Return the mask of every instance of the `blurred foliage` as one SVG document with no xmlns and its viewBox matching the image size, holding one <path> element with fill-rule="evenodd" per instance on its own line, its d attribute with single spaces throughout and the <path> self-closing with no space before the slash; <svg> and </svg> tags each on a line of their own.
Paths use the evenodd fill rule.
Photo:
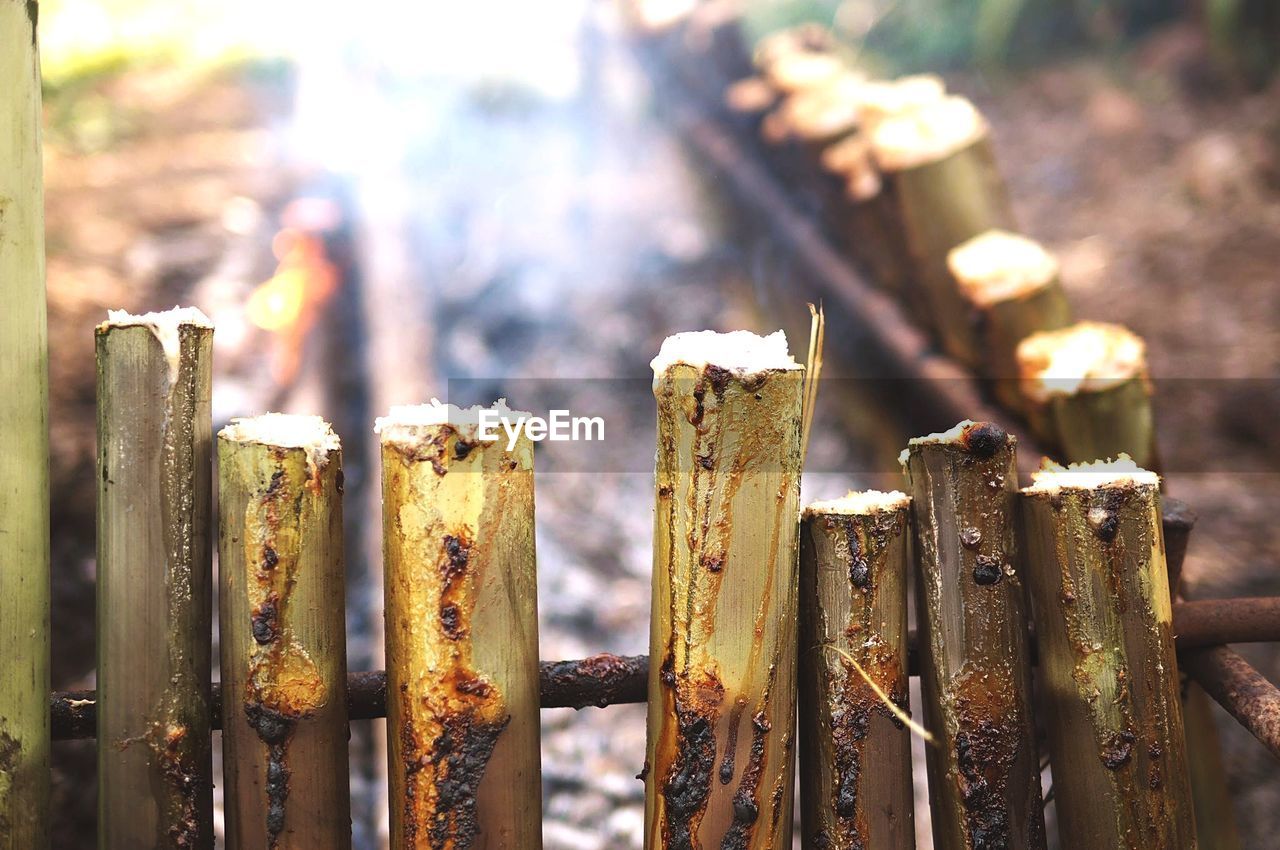
<svg viewBox="0 0 1280 850">
<path fill-rule="evenodd" d="M 806 20 L 828 24 L 868 54 L 870 63 L 893 73 L 972 64 L 1022 63 L 1090 44 L 1112 45 L 1186 13 L 1189 0 L 757 0 L 748 4 L 749 28 L 757 35 Z"/>
<path fill-rule="evenodd" d="M 42 70 L 46 92 L 55 96 L 65 89 L 74 89 L 84 80 L 115 73 L 138 64 L 177 63 L 196 71 L 255 58 L 283 55 L 290 29 L 276 25 L 284 14 L 298 11 L 298 3 L 279 0 L 128 0 L 40 0 L 39 25 Z"/>
<path fill-rule="evenodd" d="M 1219 65 L 1243 77 L 1247 83 L 1258 86 L 1264 85 L 1280 64 L 1280 0 L 1204 0 L 1205 21 L 1215 59 Z"/>
</svg>

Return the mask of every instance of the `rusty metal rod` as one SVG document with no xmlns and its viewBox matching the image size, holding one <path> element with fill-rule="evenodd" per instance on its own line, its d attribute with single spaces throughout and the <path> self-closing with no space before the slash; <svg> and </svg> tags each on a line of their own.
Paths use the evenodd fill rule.
<svg viewBox="0 0 1280 850">
<path fill-rule="evenodd" d="M 1280 758 L 1280 690 L 1231 649 L 1221 646 L 1186 653 L 1182 659 L 1182 667 L 1213 698 L 1276 756 Z"/>
<path fill-rule="evenodd" d="M 584 708 L 645 702 L 648 656 L 620 656 L 604 653 L 583 659 L 540 663 L 540 704 L 542 708 Z M 1203 653 L 1187 652 L 1224 644 L 1280 641 L 1280 597 L 1262 597 L 1174 603 L 1173 612 L 1177 648 L 1187 659 Z M 89 739 L 95 735 L 96 713 L 95 691 L 54 692 L 50 700 L 53 740 Z M 381 671 L 348 673 L 347 682 L 349 710 L 352 721 L 385 717 L 385 674 Z M 221 729 L 220 684 L 213 683 L 213 728 Z M 912 675 L 916 674 L 916 660 L 913 648 L 909 664 Z"/>
<path fill-rule="evenodd" d="M 1217 600 L 1188 601 L 1176 603 L 1173 608 L 1173 626 L 1179 651 L 1185 653 L 1189 650 L 1235 643 L 1270 642 L 1280 640 L 1280 597 L 1263 597 Z"/>
</svg>

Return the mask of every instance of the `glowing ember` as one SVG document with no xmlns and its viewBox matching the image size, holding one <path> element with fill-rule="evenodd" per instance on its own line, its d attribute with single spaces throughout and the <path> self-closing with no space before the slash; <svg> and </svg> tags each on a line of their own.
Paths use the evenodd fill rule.
<svg viewBox="0 0 1280 850">
<path fill-rule="evenodd" d="M 336 292 L 339 280 L 337 268 L 328 259 L 323 239 L 323 227 L 315 227 L 314 216 L 298 201 L 285 210 L 286 226 L 273 239 L 273 252 L 278 261 L 277 270 L 271 278 L 257 287 L 249 297 L 246 307 L 247 317 L 254 325 L 276 335 L 271 375 L 281 386 L 290 383 L 297 374 L 306 337 L 323 314 L 323 308 Z"/>
</svg>

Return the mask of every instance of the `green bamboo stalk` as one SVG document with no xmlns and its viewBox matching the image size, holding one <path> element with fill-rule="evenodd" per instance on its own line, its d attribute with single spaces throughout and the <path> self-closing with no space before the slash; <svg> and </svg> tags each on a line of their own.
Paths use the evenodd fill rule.
<svg viewBox="0 0 1280 850">
<path fill-rule="evenodd" d="M 814 850 L 910 850 L 914 845 L 914 815 L 909 734 L 897 711 L 908 711 L 907 582 L 910 501 L 904 494 L 869 491 L 806 506 L 802 519 L 800 569 L 800 786 L 802 813 L 802 847 Z"/>
<path fill-rule="evenodd" d="M 1159 503 L 1159 478 L 1125 458 L 1065 468 L 1049 463 L 1022 493 L 1041 670 L 1048 705 L 1047 722 L 1059 827 L 1064 847 L 1195 849 L 1197 843 L 1189 778 Z"/>
<path fill-rule="evenodd" d="M 1026 611 L 1013 520 L 1013 498 L 1016 486 L 1016 439 L 993 424 L 965 421 L 949 431 L 911 440 L 901 459 L 911 488 L 917 561 L 918 645 L 925 719 L 936 744 L 928 749 L 928 773 L 935 848 L 946 850 L 1045 848 L 1038 759 L 1032 714 Z"/>
<path fill-rule="evenodd" d="M 948 268 L 966 304 L 969 318 L 974 327 L 974 348 L 965 353 L 964 363 L 989 379 L 998 399 L 1010 410 L 1018 410 L 1022 400 L 1018 385 L 1016 351 L 1022 339 L 1037 332 L 1062 328 L 1071 323 L 1071 312 L 1059 280 L 1058 261 L 1038 243 L 1023 236 L 1000 230 L 989 230 L 950 250 L 947 260 Z"/>
<path fill-rule="evenodd" d="M 950 95 L 906 113 L 885 117 L 871 132 L 876 159 L 895 198 L 901 226 L 915 264 L 915 283 L 924 290 L 932 326 L 946 352 L 962 361 L 978 346 L 964 301 L 946 266 L 948 253 L 963 242 L 993 228 L 1013 229 L 1013 216 L 1005 187 L 995 163 L 986 122 L 967 99 Z"/>
<path fill-rule="evenodd" d="M 218 434 L 220 622 L 220 645 L 227 846 L 229 850 L 347 848 L 351 845 L 348 752 L 342 515 L 342 459 L 338 438 L 320 417 L 268 414 L 233 422 Z"/>
<path fill-rule="evenodd" d="M 98 842 L 100 848 L 209 848 L 213 847 L 210 677 L 212 645 L 211 478 L 211 374 L 213 327 L 200 311 L 190 308 L 139 316 L 113 311 L 96 332 L 98 383 L 98 524 L 97 595 Z"/>
<path fill-rule="evenodd" d="M 0 0 L 0 203 L 0 382 L 0 529 L 0 721 L 0 849 L 25 850 L 47 846 L 49 841 L 49 528 L 47 356 L 41 134 L 41 93 L 36 31 L 37 3 Z"/>
<path fill-rule="evenodd" d="M 502 426 L 487 431 L 482 416 L 514 423 L 526 417 L 500 403 L 489 409 L 431 405 L 393 408 L 390 416 L 378 420 L 382 451 L 391 840 L 393 848 L 536 850 L 541 846 L 541 807 L 533 444 L 523 429 L 513 445 Z"/>
<path fill-rule="evenodd" d="M 1033 334 L 1018 345 L 1016 356 L 1024 411 L 1037 436 L 1056 449 L 1065 462 L 1087 462 L 1126 453 L 1142 468 L 1156 468 L 1158 460 L 1144 340 L 1120 325 L 1092 322 L 1080 322 L 1062 329 Z"/>
<path fill-rule="evenodd" d="M 790 847 L 792 823 L 799 485 L 804 368 L 790 358 L 782 331 L 765 338 L 741 331 L 730 334 L 692 333 L 668 337 L 653 364 L 658 413 L 654 578 L 651 627 L 645 847 L 675 850 L 717 847 L 734 850 Z"/>
</svg>

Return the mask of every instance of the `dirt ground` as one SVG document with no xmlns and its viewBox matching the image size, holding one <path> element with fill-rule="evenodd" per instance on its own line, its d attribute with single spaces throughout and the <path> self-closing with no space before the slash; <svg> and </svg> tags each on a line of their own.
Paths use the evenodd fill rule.
<svg viewBox="0 0 1280 850">
<path fill-rule="evenodd" d="M 1171 31 L 1122 56 L 1075 60 L 1010 76 L 959 75 L 949 82 L 975 98 L 993 125 L 999 157 L 1024 228 L 1062 256 L 1065 285 L 1080 315 L 1124 322 L 1147 337 L 1160 389 L 1160 427 L 1173 491 L 1201 514 L 1187 566 L 1189 591 L 1198 596 L 1280 593 L 1280 551 L 1270 525 L 1280 505 L 1277 441 L 1269 425 L 1280 415 L 1274 380 L 1280 367 L 1280 88 L 1252 95 L 1205 82 L 1193 37 Z M 246 237 L 245 215 L 280 207 L 289 188 L 273 157 L 276 125 L 289 110 L 287 85 L 237 74 L 199 76 L 148 70 L 100 80 L 72 101 L 50 102 L 47 159 L 55 622 L 55 688 L 93 686 L 93 328 L 108 308 L 159 309 L 187 299 Z M 461 170 L 436 198 L 423 175 L 418 261 L 450 279 L 434 350 L 423 355 L 446 377 L 493 377 L 495 372 L 640 377 L 663 335 L 695 325 L 728 327 L 743 319 L 730 296 L 753 277 L 741 246 L 714 244 L 715 229 L 681 183 L 690 180 L 663 129 L 632 115 L 624 125 L 565 135 L 557 123 L 589 119 L 596 107 L 588 96 L 571 110 L 498 117 L 507 154 L 543 140 L 545 168 L 536 159 L 513 177 L 551 223 L 578 230 L 547 251 L 575 259 L 526 261 L 544 248 L 535 231 L 512 247 L 485 212 L 465 206 L 476 191 Z M 540 477 L 539 541 L 545 658 L 568 657 L 599 650 L 644 651 L 648 597 L 648 476 L 621 473 L 613 478 Z M 643 748 L 643 709 L 546 713 L 547 847 L 635 847 L 639 822 L 635 756 Z M 1227 760 L 1247 847 L 1267 846 L 1280 821 L 1274 763 L 1260 745 L 1226 721 Z M 82 846 L 93 825 L 91 744 L 57 744 L 59 847 Z M 578 156 L 592 174 L 558 207 L 547 186 L 575 178 Z M 1271 678 L 1280 680 L 1280 654 L 1268 648 L 1249 652 Z M 828 426 L 815 435 L 815 453 L 843 452 L 839 434 Z M 558 279 L 577 275 L 595 280 L 589 295 Z M 627 257 L 592 256 L 631 240 Z M 449 214 L 447 229 L 430 218 Z"/>
</svg>

